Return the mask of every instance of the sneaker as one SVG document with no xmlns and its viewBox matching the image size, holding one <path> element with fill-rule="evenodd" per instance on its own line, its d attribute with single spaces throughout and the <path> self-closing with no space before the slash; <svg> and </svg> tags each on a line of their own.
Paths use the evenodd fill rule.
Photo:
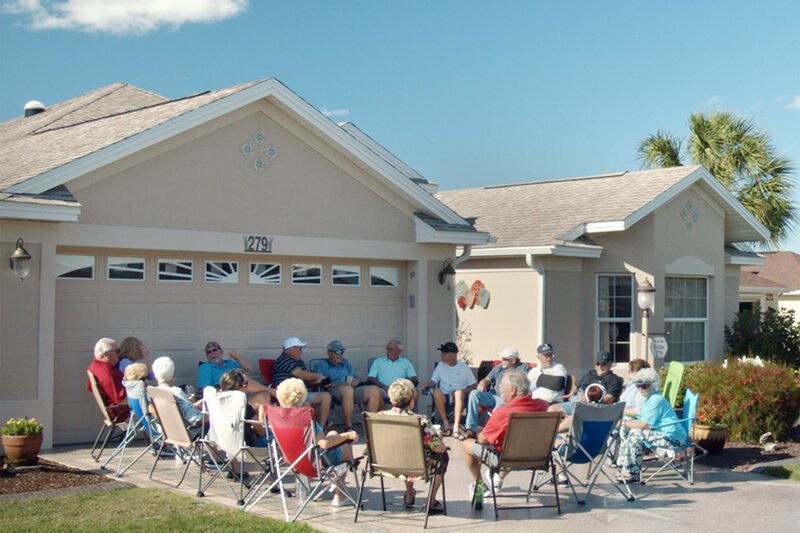
<svg viewBox="0 0 800 533">
<path fill-rule="evenodd" d="M 495 473 L 492 479 L 492 483 L 494 490 L 499 492 L 502 488 L 503 484 L 503 480 L 499 475 L 499 473 Z"/>
<path fill-rule="evenodd" d="M 334 468 L 335 472 L 338 477 L 341 477 L 345 475 L 348 471 L 348 466 L 345 462 L 341 464 L 337 465 Z"/>
<path fill-rule="evenodd" d="M 331 506 L 336 508 L 341 507 L 353 506 L 353 504 L 348 498 L 344 497 L 340 497 L 340 494 L 335 494 L 331 502 Z"/>
<path fill-rule="evenodd" d="M 564 486 L 568 486 L 569 484 L 568 476 L 564 473 L 559 473 L 557 477 L 557 483 L 560 485 Z"/>
<path fill-rule="evenodd" d="M 484 488 L 485 493 L 491 495 L 495 488 L 495 486 L 492 481 L 489 470 L 482 470 L 482 476 Z"/>
</svg>

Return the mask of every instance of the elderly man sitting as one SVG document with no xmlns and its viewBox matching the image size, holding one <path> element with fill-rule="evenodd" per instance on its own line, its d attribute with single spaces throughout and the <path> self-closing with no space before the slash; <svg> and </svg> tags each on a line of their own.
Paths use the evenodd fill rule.
<svg viewBox="0 0 800 533">
<path fill-rule="evenodd" d="M 477 384 L 477 389 L 470 392 L 468 399 L 467 417 L 465 422 L 466 433 L 456 436 L 460 439 L 467 438 L 475 438 L 478 424 L 479 407 L 487 407 L 494 408 L 504 404 L 505 402 L 499 392 L 498 387 L 504 374 L 508 369 L 527 370 L 527 365 L 521 362 L 518 350 L 513 347 L 505 347 L 498 355 L 502 360 L 501 364 L 497 366 L 483 379 Z"/>
<path fill-rule="evenodd" d="M 326 385 L 325 376 L 308 370 L 302 358 L 303 350 L 307 343 L 302 341 L 297 337 L 288 337 L 283 344 L 283 351 L 276 361 L 274 369 L 272 385 L 277 389 L 283 381 L 292 378 L 297 378 L 304 382 L 307 387 L 315 388 Z M 331 399 L 330 393 L 324 391 L 320 392 L 312 392 L 308 394 L 308 400 L 311 406 L 315 408 L 317 415 L 317 420 L 322 427 L 327 429 L 327 421 L 330 413 Z"/>
<path fill-rule="evenodd" d="M 100 395 L 106 407 L 117 406 L 109 409 L 109 414 L 115 422 L 122 422 L 127 420 L 130 414 L 128 405 L 119 405 L 126 400 L 126 391 L 122 383 L 123 374 L 117 367 L 119 356 L 119 347 L 116 341 L 110 338 L 102 338 L 95 343 L 93 360 L 88 368 L 96 380 Z M 87 378 L 87 391 L 92 392 L 91 384 Z"/>
<path fill-rule="evenodd" d="M 530 398 L 530 383 L 525 373 L 519 370 L 510 369 L 503 373 L 498 389 L 505 404 L 495 409 L 487 424 L 475 439 L 467 439 L 463 441 L 464 460 L 472 476 L 472 481 L 469 488 L 469 494 L 471 498 L 476 484 L 480 478 L 481 459 L 485 448 L 492 452 L 497 452 L 501 451 L 510 420 L 510 414 L 516 412 L 528 412 L 547 411 L 549 406 L 546 401 Z M 486 485 L 489 490 L 501 490 L 504 473 L 491 480 L 486 479 Z"/>
<path fill-rule="evenodd" d="M 321 362 L 315 369 L 330 381 L 324 385 L 324 390 L 330 393 L 334 401 L 342 405 L 343 416 L 346 431 L 353 431 L 352 419 L 355 403 L 359 404 L 365 411 L 376 412 L 382 408 L 382 393 L 375 385 L 367 385 L 358 377 L 350 364 L 344 356 L 346 350 L 341 341 L 333 340 L 327 346 L 327 353 L 328 359 Z"/>
<path fill-rule="evenodd" d="M 442 422 L 443 427 L 442 436 L 451 436 L 455 430 L 457 436 L 461 434 L 459 429 L 462 411 L 464 407 L 467 394 L 475 388 L 476 380 L 471 370 L 467 364 L 459 360 L 457 355 L 459 350 L 456 344 L 452 342 L 446 342 L 437 349 L 441 352 L 441 361 L 434 370 L 430 381 L 424 384 L 422 388 L 427 389 L 433 388 L 433 401 L 437 412 Z M 452 398 L 453 412 L 453 424 L 451 427 L 446 411 L 448 397 Z"/>
<path fill-rule="evenodd" d="M 528 375 L 531 385 L 532 397 L 535 399 L 541 399 L 551 404 L 561 402 L 565 393 L 565 388 L 567 377 L 567 370 L 562 364 L 554 362 L 555 356 L 552 344 L 548 343 L 542 343 L 537 349 L 538 365 L 530 370 Z"/>
</svg>

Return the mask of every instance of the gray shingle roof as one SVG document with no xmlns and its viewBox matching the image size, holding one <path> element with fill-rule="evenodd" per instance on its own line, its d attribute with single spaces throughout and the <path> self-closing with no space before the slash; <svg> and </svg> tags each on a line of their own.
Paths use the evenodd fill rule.
<svg viewBox="0 0 800 533">
<path fill-rule="evenodd" d="M 745 276 L 745 271 L 759 278 L 766 279 L 771 283 L 784 286 L 794 290 L 800 289 L 800 254 L 787 251 L 782 252 L 773 252 L 763 253 L 764 261 L 764 265 L 742 267 L 742 280 Z M 759 285 L 747 285 L 742 281 L 740 281 L 740 286 L 761 286 Z"/>
<path fill-rule="evenodd" d="M 483 247 L 492 248 L 527 246 L 547 246 L 565 243 L 562 236 L 582 224 L 623 220 L 662 194 L 698 168 L 694 166 L 688 166 L 581 178 L 537 182 L 438 192 L 435 196 L 464 218 L 475 217 L 477 230 L 496 236 L 497 241 Z"/>
<path fill-rule="evenodd" d="M 220 90 L 206 92 L 183 98 L 171 100 L 127 84 L 113 84 L 53 106 L 43 113 L 29 117 L 20 117 L 0 124 L 0 190 L 4 190 L 11 186 L 59 167 L 77 159 L 242 90 L 259 82 L 251 82 Z"/>
</svg>

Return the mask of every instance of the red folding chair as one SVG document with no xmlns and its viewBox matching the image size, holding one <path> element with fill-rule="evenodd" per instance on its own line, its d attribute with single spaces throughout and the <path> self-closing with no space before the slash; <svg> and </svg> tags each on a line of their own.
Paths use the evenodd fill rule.
<svg viewBox="0 0 800 533">
<path fill-rule="evenodd" d="M 272 381 L 273 377 L 274 368 L 276 360 L 274 359 L 266 359 L 262 358 L 258 360 L 259 370 L 262 377 L 263 381 L 266 386 L 271 386 Z"/>
<path fill-rule="evenodd" d="M 340 479 L 335 464 L 330 464 L 324 460 L 338 447 L 323 450 L 316 442 L 316 427 L 313 408 L 309 407 L 287 408 L 276 406 L 268 406 L 266 411 L 268 424 L 273 437 L 273 462 L 278 477 L 266 488 L 261 489 L 266 483 L 265 479 L 252 490 L 252 496 L 243 508 L 248 511 L 275 487 L 279 486 L 286 521 L 294 522 L 311 501 L 317 499 L 328 487 L 324 486 L 326 481 L 340 489 L 355 506 L 356 501 Z M 289 519 L 285 493 L 283 482 L 288 474 L 293 474 L 297 478 L 298 488 L 303 485 L 307 495 L 300 508 L 293 517 Z M 357 489 L 358 483 L 354 469 L 355 462 L 344 463 L 354 474 Z M 288 465 L 284 470 L 280 469 L 282 463 Z M 298 499 L 301 491 L 297 490 Z"/>
</svg>

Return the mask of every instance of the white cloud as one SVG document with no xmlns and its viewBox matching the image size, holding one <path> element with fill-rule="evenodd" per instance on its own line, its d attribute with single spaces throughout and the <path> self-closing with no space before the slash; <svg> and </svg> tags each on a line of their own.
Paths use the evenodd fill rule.
<svg viewBox="0 0 800 533">
<path fill-rule="evenodd" d="M 789 99 L 789 100 L 785 106 L 785 109 L 789 110 L 793 110 L 800 111 L 800 95 L 796 95 Z"/>
<path fill-rule="evenodd" d="M 719 95 L 714 95 L 708 100 L 702 104 L 705 107 L 715 107 L 719 106 L 722 102 L 722 97 L 718 96 Z"/>
<path fill-rule="evenodd" d="M 344 118 L 350 116 L 350 110 L 345 108 L 341 108 L 332 110 L 329 110 L 325 108 L 321 108 L 320 111 L 326 116 L 330 118 Z"/>
<path fill-rule="evenodd" d="M 248 0 L 68 0 L 64 1 L 44 0 L 14 0 L 3 2 L 2 10 L 9 13 L 20 15 L 26 19 L 26 25 L 36 30 L 56 29 L 106 33 L 119 35 L 128 34 L 140 35 L 166 27 L 176 29 L 186 23 L 211 23 L 238 15 L 248 7 Z"/>
</svg>

